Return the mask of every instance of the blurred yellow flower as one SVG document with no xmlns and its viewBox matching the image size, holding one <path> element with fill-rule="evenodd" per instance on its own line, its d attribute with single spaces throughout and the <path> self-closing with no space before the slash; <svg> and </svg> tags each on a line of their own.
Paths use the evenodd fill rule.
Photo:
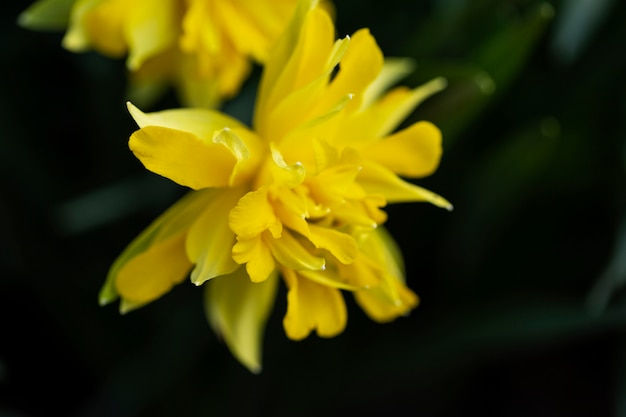
<svg viewBox="0 0 626 417">
<path fill-rule="evenodd" d="M 135 92 L 161 90 L 165 85 L 174 84 L 184 104 L 193 107 L 215 107 L 221 100 L 235 95 L 251 70 L 251 60 L 262 63 L 266 60 L 269 48 L 288 23 L 298 0 L 39 0 L 21 14 L 20 23 L 24 26 L 36 29 L 67 29 L 63 42 L 64 47 L 75 52 L 94 50 L 109 57 L 120 58 L 126 56 L 127 67 L 131 73 Z"/>
<path fill-rule="evenodd" d="M 159 298 L 191 273 L 191 281 L 199 286 L 207 281 L 205 303 L 209 322 L 239 360 L 252 371 L 260 371 L 262 334 L 275 297 L 280 276 L 286 284 L 288 307 L 282 324 L 288 337 L 299 341 L 314 331 L 321 337 L 333 337 L 345 328 L 347 316 L 342 290 L 353 293 L 359 305 L 373 320 L 388 321 L 405 314 L 418 305 L 418 297 L 405 285 L 400 252 L 382 226 L 387 216 L 381 209 L 388 203 L 426 201 L 445 208 L 452 208 L 445 199 L 398 177 L 420 178 L 435 171 L 442 153 L 440 131 L 429 122 L 419 122 L 393 133 L 419 102 L 445 86 L 440 78 L 413 90 L 401 86 L 385 92 L 408 68 L 405 61 L 390 61 L 386 66 L 379 47 L 367 29 L 358 30 L 353 36 L 335 41 L 334 27 L 329 15 L 312 0 L 299 2 L 291 24 L 268 57 L 259 88 L 252 130 L 228 116 L 209 109 L 177 109 L 145 114 L 130 103 L 128 109 L 141 129 L 131 135 L 129 147 L 146 168 L 193 190 L 162 215 L 125 250 L 112 267 L 100 297 L 102 305 L 121 297 L 121 311 L 131 310 Z"/>
</svg>

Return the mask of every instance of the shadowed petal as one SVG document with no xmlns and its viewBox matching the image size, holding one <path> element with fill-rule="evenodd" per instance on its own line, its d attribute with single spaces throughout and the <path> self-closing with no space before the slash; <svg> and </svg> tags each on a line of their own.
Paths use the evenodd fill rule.
<svg viewBox="0 0 626 417">
<path fill-rule="evenodd" d="M 190 228 L 186 241 L 186 251 L 189 259 L 196 263 L 191 275 L 191 281 L 198 286 L 209 279 L 222 275 L 231 273 L 239 266 L 232 258 L 232 247 L 235 242 L 235 235 L 228 226 L 228 213 L 245 191 L 241 189 L 226 189 L 215 190 L 214 196 L 207 204 L 203 211 Z"/>
<path fill-rule="evenodd" d="M 262 343 L 264 328 L 271 311 L 276 294 L 278 281 L 276 274 L 274 274 L 262 283 L 251 283 L 243 267 L 233 273 L 216 278 L 206 285 L 205 300 L 205 310 L 209 321 L 215 332 L 223 337 L 226 344 L 236 358 L 253 373 L 259 373 L 261 369 Z"/>
<path fill-rule="evenodd" d="M 111 266 L 106 281 L 99 294 L 99 303 L 104 305 L 114 301 L 118 298 L 117 280 L 120 273 L 130 261 L 166 241 L 171 243 L 185 234 L 205 205 L 212 198 L 213 190 L 203 190 L 196 192 L 191 192 L 186 195 L 153 222 L 137 237 L 133 240 Z M 186 275 L 181 271 L 173 271 L 173 275 L 168 278 L 164 278 L 165 281 L 174 282 L 179 279 L 181 274 Z M 187 260 L 187 270 L 191 267 L 191 262 Z M 184 250 L 184 242 L 180 241 L 181 247 Z M 147 297 L 140 297 L 146 302 Z M 163 250 L 157 247 L 156 251 Z M 139 268 L 136 264 L 133 268 Z"/>
</svg>

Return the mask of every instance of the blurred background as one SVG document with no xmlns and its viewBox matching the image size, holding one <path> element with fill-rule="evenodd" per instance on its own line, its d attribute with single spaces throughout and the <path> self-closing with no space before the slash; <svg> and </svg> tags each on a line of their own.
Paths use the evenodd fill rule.
<svg viewBox="0 0 626 417">
<path fill-rule="evenodd" d="M 405 254 L 408 285 L 420 295 L 422 303 L 410 316 L 382 326 L 367 319 L 350 298 L 347 331 L 334 339 L 287 340 L 280 323 L 285 310 L 284 287 L 266 331 L 263 373 L 254 376 L 241 366 L 212 332 L 204 317 L 201 292 L 187 281 L 153 304 L 121 317 L 115 304 L 99 308 L 96 297 L 112 261 L 133 238 L 186 190 L 145 170 L 126 147 L 135 125 L 126 111 L 124 63 L 92 54 L 71 54 L 60 47 L 62 33 L 33 32 L 16 26 L 16 18 L 32 1 L 1 2 L 0 73 L 0 416 L 23 417 L 58 415 L 81 417 L 128 416 L 377 416 L 395 413 L 418 416 L 626 416 L 626 210 L 625 187 L 626 127 L 626 2 L 606 0 L 508 0 L 336 1 L 337 30 L 340 37 L 369 26 L 386 55 L 414 57 L 417 71 L 403 82 L 414 87 L 438 75 L 448 78 L 448 88 L 422 105 L 408 122 L 427 118 L 443 129 L 445 153 L 439 171 L 417 183 L 445 196 L 456 206 L 452 213 L 424 204 L 390 205 L 388 226 Z M 225 104 L 226 111 L 247 119 L 254 94 L 254 76 L 237 100 Z M 178 106 L 172 93 L 157 103 L 155 109 Z"/>
</svg>

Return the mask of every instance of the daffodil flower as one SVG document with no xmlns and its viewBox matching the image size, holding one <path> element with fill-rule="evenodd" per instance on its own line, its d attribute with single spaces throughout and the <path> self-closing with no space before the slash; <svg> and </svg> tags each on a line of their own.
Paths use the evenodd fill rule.
<svg viewBox="0 0 626 417">
<path fill-rule="evenodd" d="M 263 328 L 274 304 L 280 278 L 287 287 L 287 308 L 282 325 L 289 339 L 301 340 L 314 331 L 323 338 L 340 334 L 346 326 L 347 314 L 344 294 L 351 293 L 368 316 L 381 323 L 406 314 L 418 305 L 418 297 L 405 285 L 401 253 L 382 225 L 387 220 L 383 207 L 389 203 L 426 201 L 450 210 L 447 200 L 400 177 L 419 178 L 435 172 L 442 154 L 440 130 L 425 120 L 395 131 L 419 103 L 445 86 L 440 78 L 414 89 L 399 87 L 388 90 L 407 69 L 405 61 L 386 62 L 370 31 L 362 28 L 352 36 L 336 40 L 332 18 L 312 0 L 300 1 L 292 21 L 268 56 L 260 84 L 252 129 L 224 114 L 208 109 L 176 109 L 146 114 L 129 103 L 130 112 L 140 128 L 130 136 L 129 147 L 146 168 L 192 190 L 145 230 L 114 263 L 100 297 L 102 305 L 121 297 L 121 311 L 128 311 L 155 300 L 189 276 L 194 285 L 204 284 L 207 319 L 241 363 L 256 373 L 260 370 Z"/>
<path fill-rule="evenodd" d="M 154 95 L 168 84 L 175 85 L 184 104 L 195 107 L 215 107 L 223 100 L 236 94 L 251 70 L 251 61 L 263 63 L 267 58 L 269 48 L 288 23 L 295 9 L 297 0 L 39 0 L 20 15 L 20 22 L 23 26 L 35 29 L 67 29 L 62 42 L 66 49 L 76 52 L 93 50 L 112 58 L 126 57 L 126 63 L 132 77 L 133 91 L 137 94 Z"/>
</svg>

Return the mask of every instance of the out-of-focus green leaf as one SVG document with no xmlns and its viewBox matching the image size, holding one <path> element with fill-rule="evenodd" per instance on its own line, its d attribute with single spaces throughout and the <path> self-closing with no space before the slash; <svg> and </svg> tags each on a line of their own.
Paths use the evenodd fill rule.
<svg viewBox="0 0 626 417">
<path fill-rule="evenodd" d="M 467 63 L 422 63 L 410 83 L 417 83 L 417 76 L 420 80 L 441 77 L 446 78 L 448 85 L 444 90 L 436 94 L 419 107 L 412 117 L 410 121 L 423 120 L 428 120 L 436 124 L 442 131 L 444 135 L 444 147 L 449 148 L 458 136 L 469 123 L 476 118 L 495 90 L 495 84 L 490 75 L 480 68 Z"/>
<path fill-rule="evenodd" d="M 62 30 L 66 28 L 68 24 L 71 8 L 76 0 L 41 0 L 34 3 L 18 16 L 18 23 L 23 27 L 35 30 Z"/>
<path fill-rule="evenodd" d="M 461 251 L 470 263 L 474 263 L 488 256 L 486 250 L 493 241 L 501 237 L 497 234 L 502 230 L 502 226 L 522 213 L 525 206 L 524 202 L 536 191 L 542 175 L 557 156 L 556 152 L 560 136 L 560 127 L 558 121 L 551 117 L 547 117 L 513 133 L 511 137 L 501 138 L 491 151 L 486 153 L 481 159 L 475 162 L 476 170 L 464 186 L 465 193 L 462 201 L 458 201 L 458 206 L 463 207 L 462 225 L 458 226 L 462 228 L 467 247 L 463 247 Z"/>
<path fill-rule="evenodd" d="M 554 10 L 549 3 L 541 3 L 530 9 L 527 13 L 517 20 L 512 20 L 484 43 L 480 44 L 474 54 L 474 61 L 488 72 L 495 82 L 499 93 L 503 92 L 523 68 L 530 54 L 545 31 L 547 23 L 551 21 L 554 15 Z"/>
<path fill-rule="evenodd" d="M 554 9 L 547 3 L 541 3 L 515 18 L 510 18 L 501 27 L 497 27 L 487 38 L 476 44 L 467 45 L 472 49 L 465 61 L 452 62 L 431 60 L 427 62 L 419 61 L 416 75 L 422 79 L 428 79 L 438 75 L 448 79 L 449 85 L 447 89 L 430 100 L 416 113 L 416 117 L 431 120 L 441 128 L 445 137 L 445 146 L 449 147 L 454 143 L 456 138 L 483 110 L 497 96 L 501 96 L 515 78 L 523 69 L 531 53 L 545 31 L 548 23 L 554 15 Z M 457 19 L 471 26 L 467 21 L 474 21 L 488 2 L 468 2 L 464 10 L 445 18 L 451 20 L 443 22 L 443 27 L 451 28 Z M 433 44 L 440 43 L 439 48 L 445 49 L 447 37 L 446 33 L 439 33 L 440 29 L 427 37 L 421 35 L 419 39 L 434 39 Z M 414 44 L 415 50 L 422 54 L 424 47 Z"/>
</svg>

